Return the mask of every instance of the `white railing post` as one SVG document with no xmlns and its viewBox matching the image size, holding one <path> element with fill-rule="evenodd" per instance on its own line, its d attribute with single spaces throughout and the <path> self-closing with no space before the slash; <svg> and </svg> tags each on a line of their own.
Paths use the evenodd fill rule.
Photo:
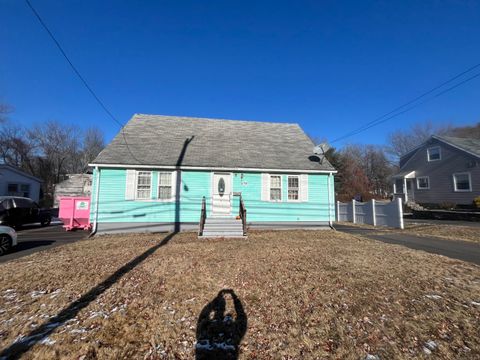
<svg viewBox="0 0 480 360">
<path fill-rule="evenodd" d="M 400 229 L 404 229 L 403 211 L 403 208 L 402 199 L 400 198 L 397 199 L 398 209 L 399 223 Z"/>
<path fill-rule="evenodd" d="M 352 221 L 355 225 L 356 221 L 356 204 L 355 206 L 356 201 L 354 198 L 351 203 L 352 205 Z"/>
<path fill-rule="evenodd" d="M 376 218 L 375 199 L 373 199 L 371 200 L 372 216 L 372 222 L 373 226 L 376 226 Z"/>
<path fill-rule="evenodd" d="M 336 204 L 336 221 L 341 221 L 340 210 L 340 201 L 337 201 Z"/>
</svg>

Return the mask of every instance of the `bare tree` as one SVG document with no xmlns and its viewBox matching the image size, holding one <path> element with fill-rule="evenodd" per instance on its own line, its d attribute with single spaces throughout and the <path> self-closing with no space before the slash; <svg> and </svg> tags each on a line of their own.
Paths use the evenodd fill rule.
<svg viewBox="0 0 480 360">
<path fill-rule="evenodd" d="M 17 125 L 6 123 L 0 129 L 0 153 L 1 159 L 4 163 L 18 167 L 31 174 L 35 174 L 34 161 L 34 146 L 30 139 L 23 128 Z"/>
<path fill-rule="evenodd" d="M 0 103 L 0 123 L 4 123 L 7 119 L 7 115 L 13 111 L 13 110 L 12 106 L 9 105 L 4 103 Z"/>
<path fill-rule="evenodd" d="M 82 171 L 85 171 L 87 168 L 89 163 L 91 163 L 105 147 L 104 134 L 99 128 L 95 127 L 89 127 L 85 132 L 83 138 L 81 166 L 82 164 Z"/>
<path fill-rule="evenodd" d="M 26 133 L 35 147 L 35 152 L 37 163 L 37 173 L 44 181 L 45 195 L 51 196 L 53 192 L 53 188 L 54 184 L 59 182 L 64 174 L 73 172 L 77 172 L 80 166 L 78 162 L 78 154 L 80 150 L 81 133 L 77 127 L 70 125 L 65 125 L 55 121 L 48 121 L 48 122 L 36 125 Z"/>
<path fill-rule="evenodd" d="M 439 125 L 434 124 L 430 121 L 422 123 L 418 123 L 406 130 L 398 130 L 389 134 L 387 140 L 388 145 L 387 148 L 388 153 L 393 156 L 395 160 L 396 160 L 409 151 L 424 142 L 432 135 L 447 135 L 452 131 L 453 127 L 449 124 Z"/>
</svg>

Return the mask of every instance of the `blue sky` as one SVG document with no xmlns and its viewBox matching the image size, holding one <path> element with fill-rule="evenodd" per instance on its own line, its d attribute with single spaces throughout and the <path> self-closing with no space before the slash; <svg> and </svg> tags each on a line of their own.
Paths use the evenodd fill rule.
<svg viewBox="0 0 480 360">
<path fill-rule="evenodd" d="M 286 122 L 298 122 L 309 134 L 331 140 L 385 113 L 480 61 L 480 2 L 476 1 L 202 1 L 67 1 L 31 0 L 76 66 L 115 116 L 124 123 L 135 113 L 143 113 Z M 118 130 L 118 126 L 110 120 L 82 85 L 25 3 L 19 0 L 0 0 L 0 100 L 16 107 L 10 120 L 26 125 L 51 119 L 86 127 L 94 124 L 104 130 L 108 141 Z M 442 97 L 346 141 L 352 143 L 383 143 L 388 132 L 427 120 L 437 123 L 472 124 L 480 121 L 480 77 Z"/>
</svg>

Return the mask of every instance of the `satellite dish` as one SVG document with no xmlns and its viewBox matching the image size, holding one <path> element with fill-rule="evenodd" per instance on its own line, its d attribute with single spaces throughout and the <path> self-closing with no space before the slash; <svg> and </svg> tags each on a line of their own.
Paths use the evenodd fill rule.
<svg viewBox="0 0 480 360">
<path fill-rule="evenodd" d="M 313 153 L 319 155 L 325 155 L 325 154 L 330 148 L 330 146 L 326 143 L 320 143 L 320 144 L 315 146 L 313 150 Z"/>
</svg>

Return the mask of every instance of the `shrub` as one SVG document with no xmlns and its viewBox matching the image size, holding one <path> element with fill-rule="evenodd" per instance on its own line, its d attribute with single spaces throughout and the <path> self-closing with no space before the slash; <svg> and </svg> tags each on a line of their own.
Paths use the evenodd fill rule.
<svg viewBox="0 0 480 360">
<path fill-rule="evenodd" d="M 447 210 L 451 210 L 455 209 L 456 205 L 455 203 L 447 202 L 443 202 L 439 204 L 439 208 L 442 209 Z"/>
<path fill-rule="evenodd" d="M 475 206 L 475 207 L 480 208 L 480 196 L 479 196 L 475 198 L 474 198 L 473 202 Z"/>
</svg>

